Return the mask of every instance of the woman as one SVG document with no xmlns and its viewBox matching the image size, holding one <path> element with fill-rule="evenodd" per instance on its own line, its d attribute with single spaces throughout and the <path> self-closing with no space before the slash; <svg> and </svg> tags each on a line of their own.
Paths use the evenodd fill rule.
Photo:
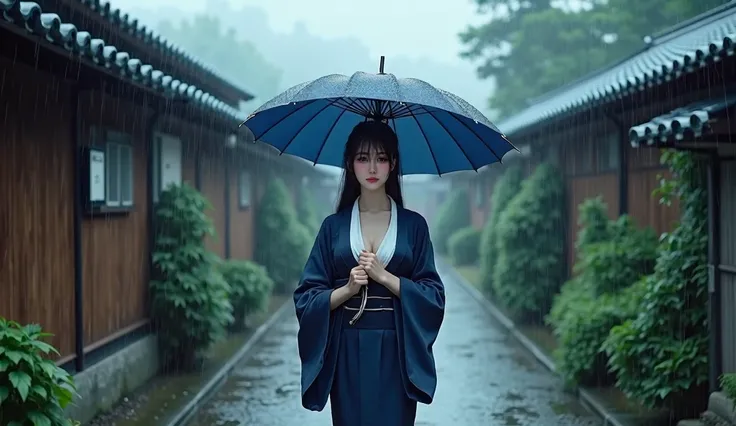
<svg viewBox="0 0 736 426">
<path fill-rule="evenodd" d="M 435 268 L 433 250 L 426 222 L 422 216 L 404 208 L 399 182 L 398 137 L 388 125 L 378 121 L 367 121 L 357 125 L 348 138 L 343 159 L 344 177 L 337 212 L 324 220 L 294 295 L 297 317 L 299 321 L 298 345 L 302 366 L 302 405 L 309 410 L 322 411 L 329 395 L 334 426 L 414 426 L 417 402 L 432 403 L 436 386 L 436 371 L 432 348 L 444 316 L 445 297 L 443 284 Z"/>
</svg>

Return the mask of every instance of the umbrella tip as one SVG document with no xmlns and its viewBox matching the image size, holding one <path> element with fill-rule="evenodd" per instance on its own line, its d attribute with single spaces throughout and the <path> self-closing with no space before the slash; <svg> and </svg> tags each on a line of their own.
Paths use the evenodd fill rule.
<svg viewBox="0 0 736 426">
<path fill-rule="evenodd" d="M 380 74 L 384 74 L 384 68 L 385 60 L 385 56 L 380 56 L 379 73 Z"/>
</svg>

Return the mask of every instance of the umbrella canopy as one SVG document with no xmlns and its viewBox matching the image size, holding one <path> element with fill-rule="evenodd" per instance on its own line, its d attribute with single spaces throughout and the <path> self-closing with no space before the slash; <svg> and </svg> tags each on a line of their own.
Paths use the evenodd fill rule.
<svg viewBox="0 0 736 426">
<path fill-rule="evenodd" d="M 243 124 L 253 132 L 256 140 L 270 144 L 281 152 L 301 157 L 314 163 L 340 167 L 348 136 L 356 124 L 369 119 L 386 121 L 398 135 L 402 175 L 417 174 L 441 174 L 462 170 L 476 170 L 491 163 L 500 162 L 505 153 L 515 148 L 497 128 L 480 112 L 466 101 L 451 93 L 437 88 L 421 80 L 410 78 L 400 78 L 383 72 L 383 56 L 380 73 L 357 72 L 351 76 L 333 74 L 292 87 L 258 108 Z"/>
</svg>

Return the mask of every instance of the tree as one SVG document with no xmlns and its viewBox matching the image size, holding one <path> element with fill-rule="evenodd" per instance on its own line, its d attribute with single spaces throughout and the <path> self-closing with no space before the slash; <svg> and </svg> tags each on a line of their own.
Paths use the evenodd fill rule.
<svg viewBox="0 0 736 426">
<path fill-rule="evenodd" d="M 242 85 L 247 90 L 255 95 L 258 103 L 279 94 L 282 71 L 261 54 L 252 43 L 239 39 L 235 29 L 231 27 L 226 29 L 219 18 L 201 14 L 194 16 L 191 20 L 183 20 L 177 27 L 168 21 L 160 21 L 159 28 L 162 34 L 179 45 L 198 59 L 216 69 L 222 76 L 238 85 Z"/>
<path fill-rule="evenodd" d="M 460 56 L 472 60 L 479 60 L 478 74 L 480 78 L 494 78 L 497 88 L 490 98 L 490 106 L 503 118 L 520 111 L 530 104 L 535 98 L 598 69 L 605 67 L 644 47 L 644 37 L 696 15 L 724 2 L 724 0 L 596 0 L 570 3 L 547 0 L 529 0 L 521 3 L 514 0 L 475 0 L 479 14 L 490 16 L 488 22 L 479 26 L 470 26 L 459 36 L 467 48 Z"/>
</svg>

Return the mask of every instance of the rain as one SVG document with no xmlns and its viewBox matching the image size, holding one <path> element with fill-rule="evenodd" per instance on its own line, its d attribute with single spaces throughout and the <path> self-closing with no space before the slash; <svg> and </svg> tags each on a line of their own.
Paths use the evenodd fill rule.
<svg viewBox="0 0 736 426">
<path fill-rule="evenodd" d="M 480 426 L 665 426 L 736 425 L 736 120 L 736 0 L 476 0 L 272 1 L 0 0 L 0 426 L 346 426 Z"/>
</svg>

